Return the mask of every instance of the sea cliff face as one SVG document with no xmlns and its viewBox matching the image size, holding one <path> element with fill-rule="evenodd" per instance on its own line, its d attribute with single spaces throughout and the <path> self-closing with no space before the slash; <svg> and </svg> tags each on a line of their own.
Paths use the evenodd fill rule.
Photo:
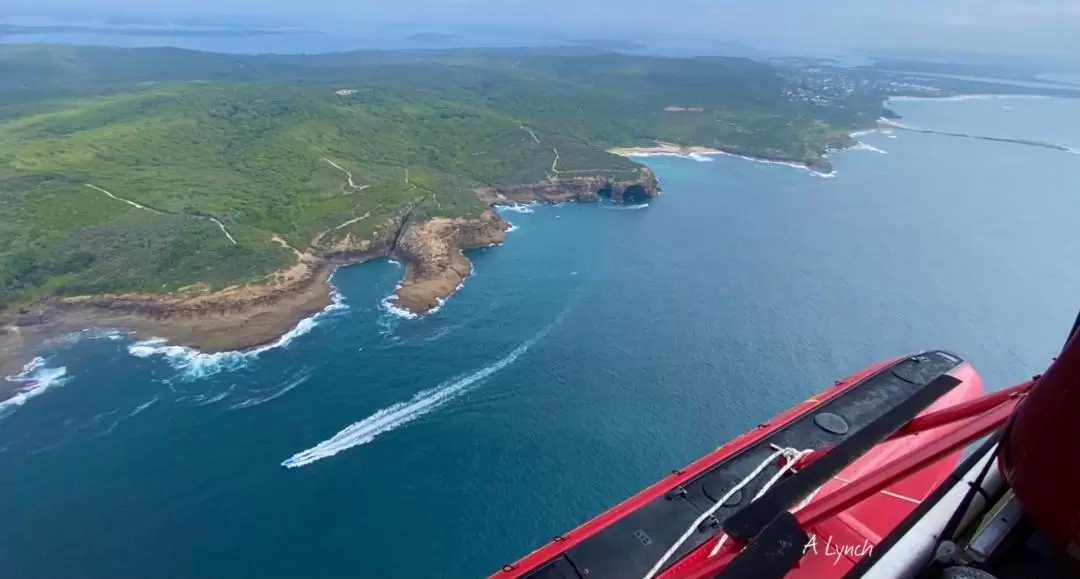
<svg viewBox="0 0 1080 579">
<path fill-rule="evenodd" d="M 415 314 L 424 314 L 438 307 L 443 301 L 457 290 L 472 273 L 472 265 L 462 250 L 480 248 L 504 243 L 509 224 L 489 209 L 481 217 L 474 219 L 456 219 L 436 218 L 409 227 L 403 234 L 392 253 L 406 263 L 405 276 L 392 300 L 395 305 Z"/>
<path fill-rule="evenodd" d="M 494 205 L 511 205 L 535 202 L 559 204 L 573 201 L 580 202 L 595 202 L 602 198 L 609 198 L 614 202 L 635 204 L 646 202 L 660 194 L 660 190 L 656 176 L 646 167 L 642 167 L 634 179 L 613 180 L 598 176 L 593 176 L 553 180 L 538 183 L 485 188 L 477 192 L 480 198 Z"/>
<path fill-rule="evenodd" d="M 390 303 L 417 316 L 437 309 L 472 274 L 472 264 L 462 251 L 504 243 L 510 225 L 491 209 L 472 219 L 433 218 L 418 222 L 411 209 L 385 222 L 370 239 L 357 239 L 350 236 L 332 241 L 323 233 L 302 250 L 290 247 L 296 258 L 292 266 L 275 273 L 260 282 L 212 291 L 206 286 L 195 286 L 174 294 L 136 294 L 51 297 L 0 316 L 0 371 L 12 374 L 46 339 L 92 327 L 126 329 L 141 338 L 162 337 L 173 344 L 211 352 L 246 349 L 269 343 L 291 330 L 299 320 L 317 313 L 333 303 L 328 281 L 335 267 L 389 255 L 406 263 L 405 275 Z M 595 202 L 604 197 L 620 203 L 643 203 L 660 194 L 656 177 L 648 168 L 642 167 L 634 178 L 615 180 L 599 176 L 558 179 L 541 183 L 485 188 L 476 193 L 492 206 L 531 203 Z M 0 390 L 0 401 L 12 393 Z"/>
</svg>

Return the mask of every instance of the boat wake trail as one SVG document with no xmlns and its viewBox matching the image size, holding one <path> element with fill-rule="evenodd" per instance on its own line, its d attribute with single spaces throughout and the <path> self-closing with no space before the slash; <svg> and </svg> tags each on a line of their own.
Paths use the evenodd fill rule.
<svg viewBox="0 0 1080 579">
<path fill-rule="evenodd" d="M 300 452 L 280 463 L 287 468 L 298 468 L 335 455 L 345 450 L 371 442 L 379 435 L 399 428 L 441 407 L 475 388 L 478 383 L 513 363 L 553 329 L 565 317 L 565 310 L 555 320 L 501 359 L 470 374 L 445 382 L 434 388 L 420 392 L 408 401 L 399 402 L 378 411 L 366 418 L 350 425 L 330 438 L 309 449 Z"/>
</svg>

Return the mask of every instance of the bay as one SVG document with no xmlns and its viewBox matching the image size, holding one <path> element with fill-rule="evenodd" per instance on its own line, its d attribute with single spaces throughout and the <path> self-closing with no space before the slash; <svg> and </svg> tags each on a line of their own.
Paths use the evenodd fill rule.
<svg viewBox="0 0 1080 579">
<path fill-rule="evenodd" d="M 1080 303 L 1079 155 L 1021 145 L 897 131 L 861 135 L 866 147 L 833 154 L 837 175 L 827 180 L 798 169 L 721 156 L 705 161 L 666 157 L 646 158 L 659 176 L 665 193 L 648 207 L 566 205 L 503 213 L 516 226 L 505 245 L 470 253 L 477 274 L 434 315 L 409 321 L 381 306 L 401 276 L 401 266 L 385 260 L 342 269 L 333 277 L 341 302 L 281 347 L 248 357 L 166 357 L 149 353 L 121 334 L 88 335 L 55 343 L 43 353 L 44 369 L 54 370 L 55 386 L 0 417 L 0 570 L 17 577 L 471 577 L 490 572 L 769 417 L 871 362 L 925 348 L 947 348 L 972 361 L 993 390 L 1040 372 L 1059 348 Z M 914 127 L 1065 142 L 1080 119 L 1077 101 L 991 99 L 955 102 L 903 101 L 891 105 Z"/>
</svg>

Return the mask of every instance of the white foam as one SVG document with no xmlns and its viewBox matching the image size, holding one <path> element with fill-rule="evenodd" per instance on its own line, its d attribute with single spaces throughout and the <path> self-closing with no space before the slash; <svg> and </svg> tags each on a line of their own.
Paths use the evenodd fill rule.
<svg viewBox="0 0 1080 579">
<path fill-rule="evenodd" d="M 710 157 L 704 154 L 696 153 L 690 153 L 687 157 L 698 162 L 712 162 L 715 160 Z"/>
<path fill-rule="evenodd" d="M 876 132 L 880 129 L 867 129 L 865 130 L 861 130 L 853 132 L 849 134 L 850 137 L 855 138 Z"/>
<path fill-rule="evenodd" d="M 390 314 L 397 317 L 405 319 L 415 319 L 437 313 L 445 304 L 448 298 L 436 298 L 437 305 L 422 314 L 418 314 L 401 307 L 395 303 L 396 295 L 397 291 L 401 289 L 403 283 L 399 282 L 395 287 L 394 293 L 384 298 L 380 302 L 380 307 Z M 470 261 L 470 271 L 469 275 L 464 277 L 456 287 L 450 294 L 451 296 L 455 294 L 463 288 L 467 279 L 475 275 L 475 266 Z M 464 257 L 464 251 L 458 252 Z"/>
<path fill-rule="evenodd" d="M 48 367 L 46 359 L 39 356 L 25 365 L 20 373 L 5 377 L 6 381 L 17 384 L 15 395 L 8 399 L 0 402 L 0 417 L 4 416 L 23 405 L 29 400 L 42 394 L 51 388 L 63 386 L 72 379 L 67 374 L 66 367 Z"/>
<path fill-rule="evenodd" d="M 855 146 L 851 147 L 851 150 L 866 150 L 876 152 L 880 154 L 887 154 L 887 152 L 881 149 L 860 141 Z"/>
<path fill-rule="evenodd" d="M 393 294 L 384 298 L 380 303 L 380 307 L 391 315 L 405 319 L 416 319 L 420 317 L 419 315 L 396 305 L 394 302 L 395 295 Z"/>
<path fill-rule="evenodd" d="M 893 139 L 897 139 L 898 137 L 894 134 L 890 134 L 886 136 L 888 137 L 886 138 Z"/>
<path fill-rule="evenodd" d="M 515 224 L 510 222 L 506 222 L 509 224 L 509 228 L 506 231 L 507 234 L 518 230 L 519 228 L 520 227 Z M 494 243 L 490 245 L 498 245 Z"/>
<path fill-rule="evenodd" d="M 243 368 L 263 354 L 277 348 L 285 348 L 297 338 L 307 334 L 316 327 L 321 319 L 331 313 L 348 309 L 340 293 L 335 288 L 332 292 L 332 303 L 311 317 L 303 319 L 292 329 L 271 343 L 248 350 L 205 353 L 192 348 L 167 344 L 167 340 L 160 338 L 153 338 L 135 343 L 128 347 L 129 354 L 139 358 L 147 358 L 153 356 L 161 356 L 174 368 L 180 371 L 186 379 L 200 379 L 223 372 L 233 371 Z"/>
<path fill-rule="evenodd" d="M 308 381 L 311 375 L 305 375 L 288 383 L 283 387 L 266 396 L 251 398 L 240 402 L 229 407 L 229 409 L 240 409 L 254 407 L 279 398 L 298 386 Z"/>
<path fill-rule="evenodd" d="M 445 382 L 434 388 L 420 392 L 407 401 L 399 402 L 378 411 L 366 418 L 350 425 L 333 436 L 313 447 L 295 454 L 281 463 L 285 468 L 295 468 L 308 465 L 319 460 L 333 456 L 345 450 L 371 442 L 378 436 L 401 427 L 445 405 L 476 387 L 477 383 L 508 366 L 514 362 L 554 328 L 563 319 L 561 314 L 557 319 L 501 359 L 470 374 Z"/>
<path fill-rule="evenodd" d="M 538 202 L 534 201 L 527 204 L 508 205 L 502 206 L 497 206 L 495 210 L 502 212 L 506 211 L 526 214 L 527 213 L 534 213 L 534 206 L 538 205 Z"/>
</svg>

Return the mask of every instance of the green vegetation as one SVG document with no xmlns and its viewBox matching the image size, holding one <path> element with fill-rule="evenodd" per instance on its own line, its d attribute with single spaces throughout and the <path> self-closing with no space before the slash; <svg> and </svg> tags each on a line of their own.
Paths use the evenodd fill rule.
<svg viewBox="0 0 1080 579">
<path fill-rule="evenodd" d="M 881 113 L 881 99 L 858 94 L 841 103 L 800 102 L 786 95 L 786 80 L 771 66 L 742 59 L 671 59 L 636 57 L 591 51 L 467 50 L 420 52 L 365 52 L 311 56 L 237 56 L 168 49 L 117 49 L 57 46 L 0 46 L 0 230 L 0 310 L 45 296 L 127 291 L 170 292 L 200 282 L 214 288 L 258 280 L 291 262 L 293 256 L 276 238 L 302 250 L 322 234 L 321 242 L 369 238 L 390 219 L 419 204 L 417 216 L 474 216 L 485 208 L 474 194 L 477 188 L 598 174 L 613 179 L 630 176 L 638 165 L 604 149 L 665 141 L 706 146 L 772 158 L 820 164 L 826 146 L 843 142 L 847 131 L 867 125 Z M 219 221 L 237 243 L 229 239 L 211 217 Z"/>
</svg>

